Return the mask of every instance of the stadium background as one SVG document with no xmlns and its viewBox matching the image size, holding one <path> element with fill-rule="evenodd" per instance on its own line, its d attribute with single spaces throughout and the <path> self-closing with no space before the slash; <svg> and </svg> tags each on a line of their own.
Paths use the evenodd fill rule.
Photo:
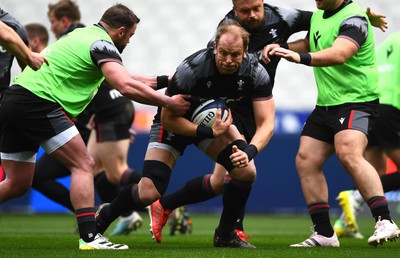
<svg viewBox="0 0 400 258">
<path fill-rule="evenodd" d="M 141 20 L 136 33 L 122 55 L 126 66 L 131 72 L 149 75 L 172 74 L 179 63 L 188 55 L 204 47 L 213 34 L 218 23 L 232 6 L 231 0 L 149 0 L 143 1 L 77 0 L 82 16 L 81 22 L 87 25 L 96 23 L 107 8 L 117 2 L 129 6 Z M 298 145 L 298 135 L 306 117 L 315 104 L 316 90 L 311 68 L 304 66 L 292 64 L 283 60 L 280 64 L 277 72 L 274 93 L 277 109 L 276 130 L 272 141 L 265 151 L 256 158 L 258 169 L 258 177 L 247 207 L 249 212 L 305 212 L 305 206 L 294 164 L 294 159 Z M 213 164 L 204 155 L 194 148 L 189 148 L 185 156 L 179 161 L 171 179 L 169 192 L 181 186 L 189 179 L 211 171 Z M 50 24 L 47 18 L 48 4 L 57 1 L 29 0 L 2 0 L 0 6 L 24 24 L 35 22 L 43 23 L 49 30 Z M 130 150 L 130 165 L 138 169 L 141 167 L 147 142 L 148 131 L 156 108 L 135 103 L 137 112 L 134 125 L 139 134 L 136 142 Z M 34 191 L 30 191 L 23 197 L 0 206 L 0 211 L 57 212 L 65 212 L 65 209 L 53 203 Z M 386 14 L 390 29 L 385 34 L 378 29 L 375 30 L 376 45 L 380 44 L 386 36 L 400 29 L 397 17 L 398 9 L 393 7 L 393 1 L 386 0 L 376 1 L 359 0 L 355 1 L 365 8 L 369 6 L 376 12 Z M 338 209 L 335 197 L 339 191 L 353 187 L 350 179 L 333 156 L 325 166 L 331 192 L 330 202 L 333 208 Z M 285 1 L 267 0 L 269 4 L 285 7 L 292 7 L 307 10 L 315 11 L 315 2 L 310 0 L 289 0 Z M 202 211 L 212 211 L 220 209 L 221 200 L 218 198 L 201 204 L 193 205 L 191 209 Z M 304 37 L 306 33 L 299 33 L 290 38 L 293 40 Z M 398 201 L 398 193 L 390 193 L 389 199 Z M 14 76 L 20 72 L 15 64 L 12 72 Z M 50 43 L 56 40 L 50 31 Z M 61 181 L 68 185 L 68 178 Z"/>
</svg>

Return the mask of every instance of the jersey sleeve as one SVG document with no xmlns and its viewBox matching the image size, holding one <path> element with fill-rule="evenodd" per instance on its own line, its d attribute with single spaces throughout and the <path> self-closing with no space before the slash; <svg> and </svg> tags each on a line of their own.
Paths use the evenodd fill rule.
<svg viewBox="0 0 400 258">
<path fill-rule="evenodd" d="M 343 21 L 340 28 L 338 37 L 342 37 L 346 38 L 350 40 L 360 47 L 366 40 L 368 36 L 368 23 L 367 19 L 363 16 L 359 15 L 360 16 L 353 16 L 348 18 Z"/>
<path fill-rule="evenodd" d="M 167 95 L 172 96 L 178 94 L 188 94 L 193 87 L 194 84 L 197 77 L 195 75 L 193 68 L 190 64 L 190 57 L 186 59 L 178 66 L 169 86 L 166 91 Z"/>
<path fill-rule="evenodd" d="M 121 64 L 122 66 L 122 59 L 116 46 L 109 42 L 104 40 L 99 40 L 92 44 L 90 51 L 91 58 L 94 64 L 98 66 L 99 66 L 103 63 L 108 62 L 116 62 Z"/>
<path fill-rule="evenodd" d="M 272 86 L 270 78 L 267 71 L 265 69 L 259 62 L 254 68 L 253 72 L 254 88 L 253 96 L 253 100 L 264 100 L 272 98 Z"/>
<path fill-rule="evenodd" d="M 309 11 L 306 11 L 298 9 L 290 8 L 276 7 L 277 12 L 278 12 L 282 19 L 284 21 L 287 23 L 290 29 L 292 34 L 295 33 L 302 31 L 308 31 L 310 28 L 311 18 L 313 13 Z"/>
</svg>

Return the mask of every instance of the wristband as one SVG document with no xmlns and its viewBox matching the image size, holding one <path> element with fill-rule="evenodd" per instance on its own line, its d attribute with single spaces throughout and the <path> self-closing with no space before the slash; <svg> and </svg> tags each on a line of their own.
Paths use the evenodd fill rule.
<svg viewBox="0 0 400 258">
<path fill-rule="evenodd" d="M 202 126 L 199 125 L 196 130 L 196 135 L 197 137 L 206 138 L 214 138 L 213 132 L 212 128 L 208 127 Z"/>
<path fill-rule="evenodd" d="M 301 53 L 299 54 L 300 58 L 300 63 L 306 65 L 310 65 L 311 63 L 311 57 L 310 53 L 306 52 L 308 53 Z"/>
<path fill-rule="evenodd" d="M 168 77 L 167 75 L 156 76 L 157 82 L 157 89 L 162 89 L 168 87 L 169 82 Z"/>
<path fill-rule="evenodd" d="M 284 42 L 279 43 L 277 44 L 282 48 L 289 49 L 288 43 Z"/>
<path fill-rule="evenodd" d="M 249 162 L 258 154 L 258 150 L 256 146 L 253 144 L 249 144 L 244 151 L 247 154 Z"/>
</svg>

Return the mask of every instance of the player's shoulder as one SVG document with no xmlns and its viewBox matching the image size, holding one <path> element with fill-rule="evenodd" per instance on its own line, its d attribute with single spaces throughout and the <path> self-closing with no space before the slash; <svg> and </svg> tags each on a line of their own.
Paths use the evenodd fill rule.
<svg viewBox="0 0 400 258">
<path fill-rule="evenodd" d="M 183 72 L 181 71 L 186 71 L 199 69 L 203 69 L 208 66 L 213 59 L 213 49 L 214 48 L 210 47 L 208 48 L 202 49 L 192 54 L 186 58 L 184 60 L 179 66 L 177 70 Z"/>
</svg>

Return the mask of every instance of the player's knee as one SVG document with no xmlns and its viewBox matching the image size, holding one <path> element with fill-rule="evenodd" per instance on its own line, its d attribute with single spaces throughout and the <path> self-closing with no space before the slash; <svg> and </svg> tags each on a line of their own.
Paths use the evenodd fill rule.
<svg viewBox="0 0 400 258">
<path fill-rule="evenodd" d="M 226 170 L 226 171 L 231 172 L 231 170 L 235 168 L 230 159 L 230 155 L 232 154 L 232 148 L 235 144 L 240 150 L 244 150 L 247 146 L 247 143 L 243 140 L 239 139 L 227 145 L 220 153 L 217 158 L 217 162 L 223 166 Z"/>
<path fill-rule="evenodd" d="M 224 184 L 224 178 L 222 178 L 212 175 L 210 179 L 211 186 L 215 194 L 218 195 L 222 193 Z"/>
<path fill-rule="evenodd" d="M 295 164 L 298 174 L 302 174 L 303 171 L 309 171 L 309 168 L 312 167 L 319 166 L 319 162 L 311 157 L 310 157 L 308 153 L 305 153 L 301 151 L 299 151 L 296 156 L 295 160 Z"/>
<path fill-rule="evenodd" d="M 246 168 L 248 169 L 243 169 L 239 172 L 241 173 L 231 173 L 231 177 L 236 180 L 238 181 L 247 182 L 254 182 L 256 179 L 256 172 L 255 168 Z"/>
<path fill-rule="evenodd" d="M 115 185 L 119 185 L 120 180 L 120 176 L 112 173 L 106 173 L 106 177 L 109 182 Z"/>
<path fill-rule="evenodd" d="M 153 185 L 160 195 L 162 195 L 165 193 L 170 180 L 171 170 L 168 165 L 160 161 L 154 160 L 145 160 L 143 166 L 143 172 L 142 180 L 144 176 L 145 177 L 151 180 Z"/>
<path fill-rule="evenodd" d="M 138 185 L 139 187 L 140 199 L 142 203 L 146 206 L 161 198 L 162 195 L 159 193 L 151 179 L 144 177 L 140 180 L 140 181 Z"/>
</svg>

